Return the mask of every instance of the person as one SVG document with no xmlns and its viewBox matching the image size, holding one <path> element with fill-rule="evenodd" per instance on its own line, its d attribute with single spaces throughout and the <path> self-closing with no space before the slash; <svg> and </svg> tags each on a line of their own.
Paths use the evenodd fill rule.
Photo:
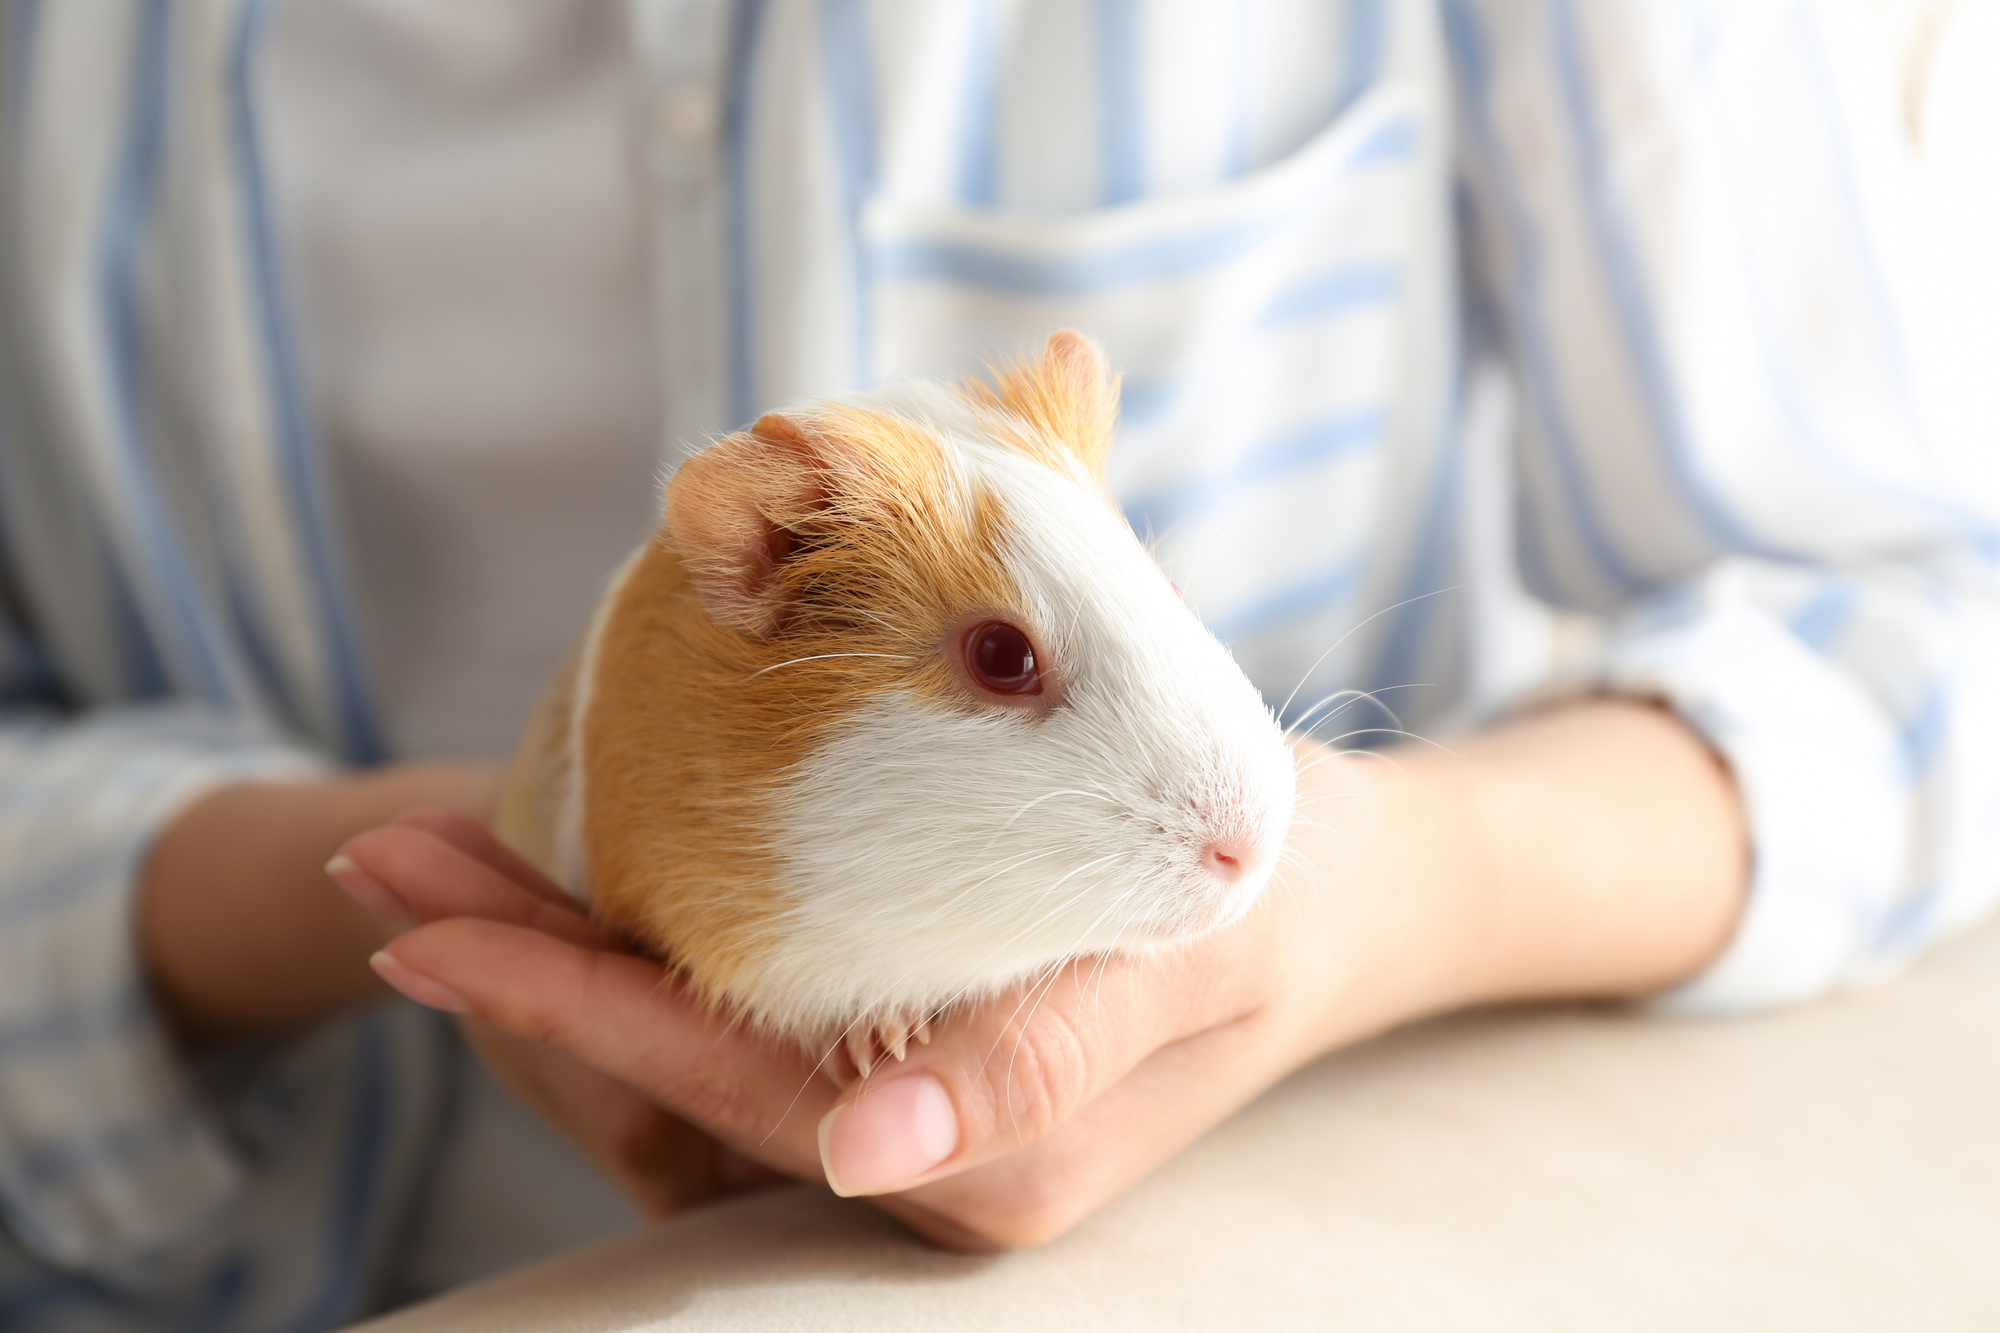
<svg viewBox="0 0 2000 1333">
<path fill-rule="evenodd" d="M 1002 1249 L 1054 1237 L 1286 1073 L 1345 1042 L 1450 1007 L 1567 996 L 1632 997 L 1706 1013 L 1784 1004 L 1882 976 L 1988 912 L 2000 890 L 2000 761 L 1981 743 L 2000 713 L 1999 509 L 1954 251 L 1924 188 L 1921 89 L 1945 10 L 1921 6 L 1903 29 L 1858 4 L 1660 7 L 1631 0 L 1270 0 L 1238 6 L 925 0 L 449 6 L 420 0 L 57 6 L 6 8 L 0 474 L 8 710 L 0 750 L 0 1320 L 21 1328 L 323 1328 L 510 1260 L 452 1251 L 479 1220 L 564 1214 L 547 1247 L 630 1222 L 559 1144 L 514 1121 L 446 1023 L 379 986 L 456 1015 L 484 1063 L 648 1214 L 787 1174 L 869 1197 L 942 1245 Z M 1067 324 L 1090 331 L 1126 376 L 1111 488 L 1302 743 L 1298 868 L 1241 924 L 1170 955 L 1090 960 L 1053 978 L 1041 1002 L 976 1005 L 860 1093 L 694 1006 L 483 831 L 500 759 L 615 561 L 649 526 L 655 466 L 775 405 L 911 375 L 969 374 Z"/>
</svg>

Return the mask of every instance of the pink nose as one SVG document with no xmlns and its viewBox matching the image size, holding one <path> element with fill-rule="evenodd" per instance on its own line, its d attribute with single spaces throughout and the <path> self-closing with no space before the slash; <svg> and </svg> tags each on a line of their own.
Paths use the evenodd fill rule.
<svg viewBox="0 0 2000 1333">
<path fill-rule="evenodd" d="M 1241 848 L 1231 842 L 1212 842 L 1203 848 L 1200 855 L 1201 864 L 1206 871 L 1225 885 L 1233 885 L 1244 873 L 1244 859 Z"/>
</svg>

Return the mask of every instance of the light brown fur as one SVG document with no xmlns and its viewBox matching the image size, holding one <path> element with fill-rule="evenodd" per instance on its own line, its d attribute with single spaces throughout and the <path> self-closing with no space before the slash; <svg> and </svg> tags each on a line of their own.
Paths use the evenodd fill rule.
<svg viewBox="0 0 2000 1333">
<path fill-rule="evenodd" d="M 977 380 L 964 382 L 960 389 L 973 401 L 1002 415 L 1003 439 L 1060 471 L 1067 471 L 1061 450 L 1082 463 L 1087 476 L 1100 484 L 1117 424 L 1118 383 L 1108 378 L 1097 348 L 1073 329 L 1052 334 L 1041 358 L 994 368 L 994 386 Z"/>
</svg>

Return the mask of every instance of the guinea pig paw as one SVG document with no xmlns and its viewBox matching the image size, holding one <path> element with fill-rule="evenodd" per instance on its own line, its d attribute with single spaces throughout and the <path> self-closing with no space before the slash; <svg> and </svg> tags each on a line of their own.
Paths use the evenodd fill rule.
<svg viewBox="0 0 2000 1333">
<path fill-rule="evenodd" d="M 905 1059 L 912 1042 L 928 1045 L 931 1040 L 930 1019 L 925 1017 L 909 1017 L 899 1016 L 893 1020 L 877 1026 L 883 1049 L 900 1061 Z"/>
<path fill-rule="evenodd" d="M 835 1070 L 836 1081 L 844 1087 L 854 1079 L 847 1077 L 850 1067 L 854 1077 L 865 1079 L 878 1067 L 892 1057 L 899 1062 L 906 1060 L 912 1043 L 929 1044 L 932 1035 L 929 1020 L 893 1015 L 881 1019 L 857 1022 L 844 1033 L 836 1048 L 836 1054 L 844 1054 L 848 1063 Z"/>
<path fill-rule="evenodd" d="M 927 1022 L 895 1015 L 875 1020 L 859 1022 L 846 1031 L 840 1045 L 857 1076 L 864 1079 L 891 1057 L 900 1063 L 906 1059 L 913 1040 L 927 1044 L 931 1038 Z"/>
<path fill-rule="evenodd" d="M 848 1029 L 843 1040 L 844 1048 L 859 1077 L 865 1079 L 869 1076 L 877 1060 L 876 1047 L 876 1034 L 874 1028 L 857 1024 Z"/>
</svg>

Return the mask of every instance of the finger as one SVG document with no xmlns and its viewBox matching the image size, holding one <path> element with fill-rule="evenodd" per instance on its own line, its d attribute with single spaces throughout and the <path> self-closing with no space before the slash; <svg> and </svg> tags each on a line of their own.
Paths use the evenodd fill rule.
<svg viewBox="0 0 2000 1333">
<path fill-rule="evenodd" d="M 425 828 L 391 824 L 348 840 L 326 868 L 335 881 L 370 908 L 412 924 L 452 917 L 475 917 L 525 926 L 579 944 L 613 948 L 613 940 L 573 907 L 549 902 Z M 385 898 L 393 910 L 382 910 Z"/>
<path fill-rule="evenodd" d="M 1161 1047 L 1194 1033 L 1244 1019 L 1262 1003 L 1262 970 L 1243 965 L 1254 927 L 1219 935 L 1177 955 L 1139 959 L 1088 959 L 1069 965 L 1042 984 L 949 1019 L 929 1046 L 914 1047 L 901 1065 L 886 1065 L 842 1094 L 819 1126 L 820 1157 L 830 1185 L 844 1195 L 872 1195 L 904 1190 L 973 1168 L 1045 1138 Z"/>
<path fill-rule="evenodd" d="M 460 1019 L 461 1030 L 487 1068 L 523 1101 L 564 1132 L 608 1178 L 620 1187 L 643 1216 L 658 1220 L 707 1200 L 741 1190 L 739 1165 L 747 1160 L 660 1106 L 639 1089 L 582 1062 L 560 1048 L 509 1033 L 468 1014 Z"/>
<path fill-rule="evenodd" d="M 540 898 L 559 906 L 575 908 L 576 900 L 523 856 L 505 843 L 484 823 L 460 811 L 442 807 L 428 807 L 409 811 L 391 821 L 392 825 L 421 829 L 432 833 Z"/>
<path fill-rule="evenodd" d="M 1277 1082 L 1291 1067 L 1285 1035 L 1263 1014 L 1167 1044 L 1042 1139 L 1004 1157 L 913 1190 L 872 1200 L 936 1244 L 967 1252 L 990 1252 L 1040 1245 L 1060 1235 L 1128 1189 Z"/>
<path fill-rule="evenodd" d="M 477 1015 L 503 1030 L 561 1047 L 585 1063 L 644 1091 L 664 1106 L 747 1154 L 791 1174 L 818 1175 L 813 1128 L 836 1091 L 802 1050 L 766 1040 L 689 997 L 681 983 L 655 963 L 630 954 L 588 948 L 516 925 L 462 918 L 438 921 L 408 932 L 377 955 L 384 978 L 422 1002 Z"/>
</svg>

